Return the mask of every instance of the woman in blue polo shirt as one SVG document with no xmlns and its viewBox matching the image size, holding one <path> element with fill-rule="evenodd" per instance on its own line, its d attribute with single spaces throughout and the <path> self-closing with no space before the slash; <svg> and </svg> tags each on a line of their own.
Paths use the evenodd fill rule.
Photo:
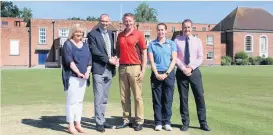
<svg viewBox="0 0 273 135">
<path fill-rule="evenodd" d="M 64 43 L 63 48 L 63 61 L 62 76 L 64 87 L 66 94 L 66 119 L 69 124 L 68 129 L 69 133 L 74 134 L 78 131 L 78 132 L 83 133 L 84 131 L 80 124 L 81 122 L 83 104 L 83 100 L 85 92 L 86 86 L 89 86 L 90 82 L 90 78 L 89 76 L 91 69 L 92 61 L 92 57 L 90 53 L 88 45 L 83 41 L 83 27 L 79 24 L 74 24 L 71 29 L 69 35 L 68 40 Z"/>
<path fill-rule="evenodd" d="M 174 42 L 166 38 L 167 29 L 167 25 L 163 23 L 159 23 L 157 26 L 157 39 L 149 43 L 148 51 L 148 55 L 151 65 L 152 69 L 151 80 L 152 95 L 153 103 L 154 114 L 155 126 L 155 131 L 160 131 L 163 127 L 167 132 L 172 130 L 170 121 L 172 114 L 172 110 L 173 94 L 175 82 L 175 76 L 174 67 L 176 63 L 177 54 L 177 50 L 176 46 Z"/>
</svg>

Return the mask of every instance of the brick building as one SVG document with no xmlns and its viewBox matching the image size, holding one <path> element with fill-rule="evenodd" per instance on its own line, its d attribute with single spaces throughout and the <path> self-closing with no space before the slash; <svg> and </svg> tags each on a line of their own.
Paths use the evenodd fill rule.
<svg viewBox="0 0 273 135">
<path fill-rule="evenodd" d="M 91 30 L 97 27 L 98 21 L 68 20 L 36 19 L 31 19 L 27 24 L 20 18 L 1 18 L 2 23 L 1 28 L 1 66 L 32 66 L 44 65 L 47 67 L 60 67 L 60 47 L 68 35 L 69 29 L 73 24 L 78 23 L 82 24 L 85 28 L 85 35 Z M 203 43 L 204 51 L 204 59 L 203 64 L 208 65 L 212 64 L 219 65 L 221 62 L 221 56 L 229 55 L 232 56 L 239 51 L 247 51 L 251 55 L 256 56 L 260 55 L 265 57 L 273 55 L 273 40 L 272 36 L 273 26 L 269 24 L 261 26 L 261 23 L 271 22 L 273 25 L 273 16 L 264 10 L 255 8 L 237 8 L 232 12 L 218 24 L 207 24 L 193 23 L 193 35 L 199 37 Z M 147 42 L 156 38 L 156 27 L 157 23 L 137 23 L 136 27 L 144 33 Z M 178 34 L 182 27 L 180 23 L 166 23 L 168 28 L 167 34 L 168 38 L 171 38 Z M 112 22 L 111 30 L 115 31 L 114 37 L 125 27 L 119 22 Z M 256 21 L 258 23 L 252 23 L 254 17 L 259 20 L 263 20 L 262 22 Z M 251 20 L 244 21 L 246 17 Z M 260 47 L 264 51 L 258 51 Z M 263 18 L 258 18 L 262 16 L 266 16 Z M 245 28 L 252 28 L 250 29 L 243 29 Z M 267 52 L 265 53 L 259 53 L 261 52 Z M 248 24 L 246 27 L 245 23 Z"/>
</svg>

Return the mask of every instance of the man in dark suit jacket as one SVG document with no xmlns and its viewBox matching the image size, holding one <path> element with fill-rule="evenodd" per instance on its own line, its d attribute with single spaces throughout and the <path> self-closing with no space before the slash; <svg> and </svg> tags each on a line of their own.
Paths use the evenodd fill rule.
<svg viewBox="0 0 273 135">
<path fill-rule="evenodd" d="M 96 123 L 96 130 L 100 132 L 104 132 L 106 127 L 107 128 L 112 128 L 112 126 L 107 123 L 106 122 L 104 117 L 105 115 L 106 106 L 108 99 L 109 89 L 111 85 L 112 79 L 112 78 L 115 74 L 115 64 L 116 66 L 118 60 L 116 56 L 115 58 L 116 53 L 114 47 L 113 32 L 107 29 L 107 28 L 110 23 L 110 19 L 108 15 L 103 13 L 100 17 L 99 23 L 99 27 L 89 32 L 87 36 L 89 45 L 93 60 L 92 67 L 93 86 L 94 96 L 95 119 Z"/>
</svg>

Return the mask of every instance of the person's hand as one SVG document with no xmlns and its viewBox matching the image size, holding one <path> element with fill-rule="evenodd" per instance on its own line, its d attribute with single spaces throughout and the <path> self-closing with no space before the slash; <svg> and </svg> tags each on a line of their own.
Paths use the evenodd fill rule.
<svg viewBox="0 0 273 135">
<path fill-rule="evenodd" d="M 109 60 L 109 63 L 113 65 L 116 65 L 116 59 L 113 57 L 112 56 Z"/>
<path fill-rule="evenodd" d="M 116 56 L 112 57 L 116 60 L 116 65 L 119 65 L 119 58 Z"/>
<path fill-rule="evenodd" d="M 88 79 L 90 75 L 90 73 L 86 72 L 84 76 L 85 76 L 85 79 Z"/>
<path fill-rule="evenodd" d="M 79 72 L 78 74 L 77 72 L 77 76 L 80 78 L 85 78 L 85 74 L 84 76 L 83 74 Z"/>
<path fill-rule="evenodd" d="M 138 79 L 137 80 L 138 82 L 142 82 L 144 78 L 144 73 L 141 71 L 138 75 Z"/>
<path fill-rule="evenodd" d="M 186 76 L 190 76 L 192 74 L 191 71 L 192 73 L 192 68 L 188 67 L 186 67 L 183 71 L 183 72 Z"/>
<path fill-rule="evenodd" d="M 163 74 L 162 75 L 162 79 L 164 80 L 169 76 L 165 73 Z"/>
<path fill-rule="evenodd" d="M 163 76 L 161 74 L 157 74 L 155 75 L 158 81 L 159 79 L 160 81 L 163 80 Z"/>
</svg>

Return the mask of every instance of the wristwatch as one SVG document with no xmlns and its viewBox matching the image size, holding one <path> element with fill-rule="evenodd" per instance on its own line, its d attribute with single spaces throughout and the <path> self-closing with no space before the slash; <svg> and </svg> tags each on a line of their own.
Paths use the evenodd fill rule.
<svg viewBox="0 0 273 135">
<path fill-rule="evenodd" d="M 167 72 L 164 73 L 168 76 L 170 74 Z"/>
</svg>

